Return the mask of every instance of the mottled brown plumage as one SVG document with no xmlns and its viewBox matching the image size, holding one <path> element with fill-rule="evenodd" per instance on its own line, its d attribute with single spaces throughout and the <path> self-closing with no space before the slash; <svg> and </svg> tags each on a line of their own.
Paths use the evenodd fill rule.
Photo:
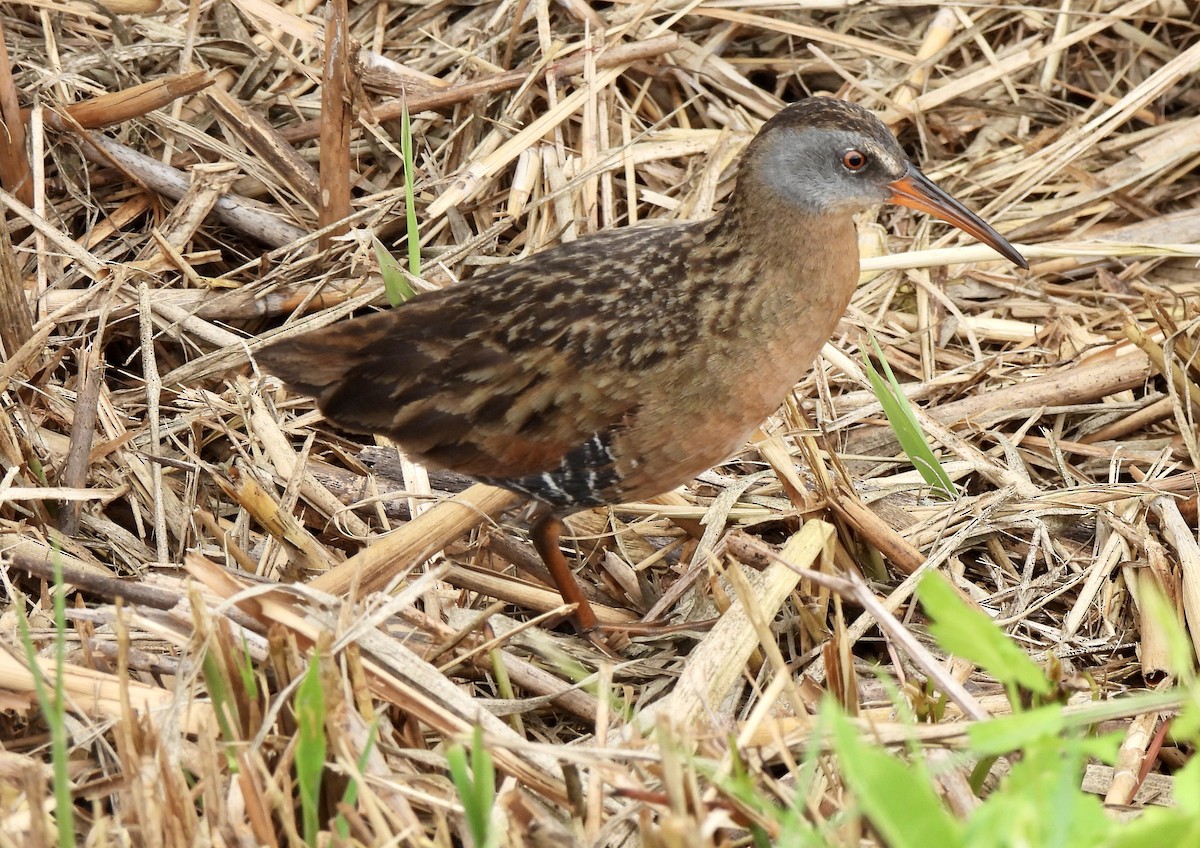
<svg viewBox="0 0 1200 848">
<path fill-rule="evenodd" d="M 276 343 L 259 352 L 260 363 L 295 390 L 313 395 L 327 419 L 347 430 L 386 434 L 415 458 L 527 494 L 547 505 L 549 514 L 651 496 L 676 487 L 735 452 L 806 371 L 840 319 L 859 276 L 854 213 L 889 200 L 933 212 L 991 244 L 1014 262 L 1025 263 L 1006 241 L 911 167 L 892 134 L 866 109 L 829 98 L 812 98 L 786 108 L 765 124 L 743 155 L 734 194 L 721 214 L 705 222 L 612 230 L 580 239 L 439 292 L 420 295 L 398 308 Z M 549 537 L 558 527 L 542 522 L 539 549 L 549 559 L 557 552 Z M 595 621 L 581 607 L 578 616 L 585 625 Z"/>
</svg>

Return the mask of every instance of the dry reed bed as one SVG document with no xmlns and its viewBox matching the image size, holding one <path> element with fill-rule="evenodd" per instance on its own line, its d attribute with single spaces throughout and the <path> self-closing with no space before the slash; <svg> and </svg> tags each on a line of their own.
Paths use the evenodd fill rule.
<svg viewBox="0 0 1200 848">
<path fill-rule="evenodd" d="M 354 5 L 344 17 L 314 4 L 226 0 L 195 8 L 44 3 L 0 7 L 13 76 L 0 79 L 0 109 L 15 132 L 0 154 L 12 249 L 0 237 L 2 374 L 0 525 L 6 591 L 22 590 L 40 648 L 50 644 L 47 558 L 58 549 L 68 579 L 71 765 L 82 828 L 157 844 L 297 842 L 290 688 L 312 655 L 323 657 L 334 789 L 365 762 L 350 833 L 364 843 L 449 844 L 462 825 L 443 750 L 481 723 L 501 771 L 507 843 L 657 844 L 665 831 L 708 842 L 729 836 L 748 813 L 679 752 L 693 750 L 727 774 L 733 732 L 762 792 L 792 803 L 774 770 L 806 749 L 808 711 L 830 690 L 888 741 L 911 735 L 865 666 L 879 660 L 913 698 L 927 674 L 955 698 L 951 717 L 1005 712 L 994 682 L 936 659 L 891 616 L 914 623 L 911 574 L 938 566 L 1040 661 L 1058 657 L 1064 694 L 1086 702 L 1091 679 L 1106 696 L 1165 682 L 1161 634 L 1137 604 L 1146 579 L 1168 591 L 1194 641 L 1200 639 L 1200 550 L 1195 541 L 1200 373 L 1194 365 L 1200 245 L 1200 43 L 1196 8 L 1181 0 L 1100 1 L 1069 15 L 1050 2 L 940 6 L 907 3 L 739 4 L 515 2 Z M 429 495 L 466 487 L 326 429 L 310 405 L 254 371 L 253 351 L 268 339 L 384 304 L 368 230 L 405 252 L 399 95 L 411 105 L 425 287 L 440 286 L 589 231 L 641 221 L 706 218 L 722 205 L 740 147 L 783 102 L 813 91 L 834 91 L 880 110 L 929 173 L 1022 245 L 1033 266 L 1026 275 L 923 218 L 889 208 L 861 228 L 865 278 L 838 336 L 759 445 L 661 502 L 580 515 L 572 523 L 602 617 L 615 625 L 667 619 L 672 627 L 637 630 L 626 661 L 614 664 L 552 625 L 559 598 L 511 567 L 538 572 L 510 495 L 478 486 L 428 509 Z M 48 844 L 48 756 L 10 608 L 3 631 L 5 844 Z M 882 422 L 859 358 L 869 330 L 905 381 L 964 496 L 953 504 L 928 499 Z M 1155 736 L 1161 715 L 1128 718 L 1125 765 L 1164 786 L 1183 755 Z M 839 576 L 866 569 L 874 590 L 797 575 L 765 547 L 781 543 L 785 559 Z M 1096 768 L 1088 784 L 1114 804 L 1130 803 L 1139 783 Z M 214 674 L 231 682 L 235 712 L 221 733 L 209 696 Z M 818 780 L 809 788 L 809 814 L 827 815 L 843 803 L 839 786 Z M 925 733 L 928 745 L 953 744 L 962 722 Z M 245 655 L 258 688 L 240 686 Z"/>
</svg>

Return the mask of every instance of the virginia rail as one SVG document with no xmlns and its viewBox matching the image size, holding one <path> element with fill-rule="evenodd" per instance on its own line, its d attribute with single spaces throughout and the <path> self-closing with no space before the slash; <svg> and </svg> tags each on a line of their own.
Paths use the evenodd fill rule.
<svg viewBox="0 0 1200 848">
<path fill-rule="evenodd" d="M 671 490 L 733 454 L 809 368 L 851 299 L 860 270 L 854 214 L 888 201 L 934 214 L 979 239 L 1022 268 L 1027 262 L 1002 236 L 912 166 L 892 133 L 870 111 L 838 99 L 815 97 L 790 105 L 766 122 L 742 155 L 736 187 L 722 212 L 707 221 L 616 229 L 578 239 L 440 291 L 419 295 L 397 308 L 280 341 L 259 351 L 258 361 L 293 390 L 313 395 L 326 419 L 350 431 L 387 435 L 413 457 L 526 495 L 541 505 L 531 536 L 581 629 L 594 632 L 598 623 L 558 545 L 562 515 L 579 509 L 641 499 Z"/>
</svg>

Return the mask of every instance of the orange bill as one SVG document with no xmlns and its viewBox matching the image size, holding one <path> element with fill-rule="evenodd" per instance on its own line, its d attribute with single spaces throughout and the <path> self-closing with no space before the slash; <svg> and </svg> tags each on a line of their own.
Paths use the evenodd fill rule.
<svg viewBox="0 0 1200 848">
<path fill-rule="evenodd" d="M 893 192 L 891 202 L 931 214 L 966 232 L 994 249 L 1002 255 L 1022 268 L 1028 269 L 1028 262 L 1008 241 L 974 213 L 930 180 L 915 167 L 910 165 L 904 176 L 888 184 Z"/>
</svg>

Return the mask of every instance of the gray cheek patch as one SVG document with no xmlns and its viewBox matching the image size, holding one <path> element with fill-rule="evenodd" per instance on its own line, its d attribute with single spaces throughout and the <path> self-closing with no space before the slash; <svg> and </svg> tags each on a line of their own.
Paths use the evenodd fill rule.
<svg viewBox="0 0 1200 848">
<path fill-rule="evenodd" d="M 876 163 L 860 177 L 847 172 L 840 166 L 840 156 L 843 151 L 864 145 L 862 137 L 853 133 L 830 130 L 811 132 L 787 129 L 777 132 L 766 140 L 767 148 L 761 162 L 759 177 L 762 183 L 807 213 L 817 215 L 840 209 L 855 210 L 886 201 L 891 194 L 880 182 L 880 173 L 901 173 L 904 167 L 893 155 L 870 144 L 865 151 Z"/>
<path fill-rule="evenodd" d="M 826 201 L 836 190 L 836 180 L 831 167 L 832 161 L 828 151 L 815 150 L 805 142 L 803 133 L 789 130 L 778 133 L 768 140 L 767 155 L 762 158 L 762 171 L 760 175 L 764 183 L 790 202 L 813 214 L 819 214 L 828 210 Z"/>
</svg>

